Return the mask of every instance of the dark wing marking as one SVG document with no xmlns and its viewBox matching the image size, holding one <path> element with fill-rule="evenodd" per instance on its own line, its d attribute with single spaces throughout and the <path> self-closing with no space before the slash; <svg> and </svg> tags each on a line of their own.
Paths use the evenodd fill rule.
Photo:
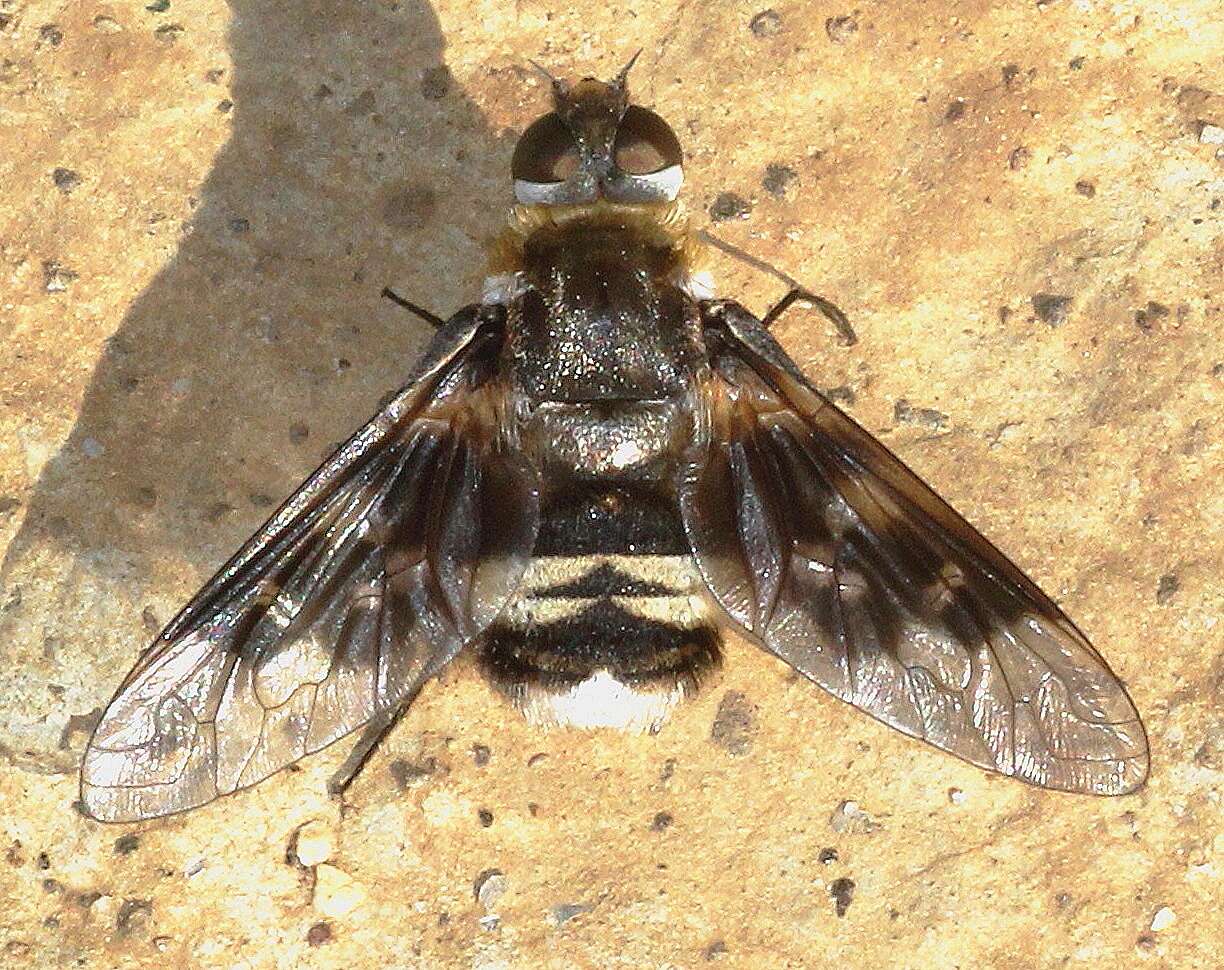
<svg viewBox="0 0 1224 970">
<path fill-rule="evenodd" d="M 712 303 L 705 308 L 712 374 L 706 394 L 708 441 L 699 445 L 680 495 L 685 522 L 700 570 L 716 599 L 735 621 L 811 680 L 891 726 L 977 764 L 1044 787 L 1100 794 L 1124 794 L 1142 785 L 1149 767 L 1146 737 L 1130 698 L 1102 658 L 1049 598 L 883 446 L 816 392 L 756 319 L 734 303 Z"/>
<path fill-rule="evenodd" d="M 496 368 L 501 341 L 500 319 L 470 307 L 447 325 L 413 381 L 317 471 L 173 620 L 127 676 L 94 732 L 82 764 L 82 798 L 87 813 L 104 821 L 126 821 L 174 813 L 252 784 L 410 700 L 420 686 L 495 618 L 521 579 L 538 527 L 538 486 L 534 470 L 499 435 L 500 391 Z"/>
</svg>

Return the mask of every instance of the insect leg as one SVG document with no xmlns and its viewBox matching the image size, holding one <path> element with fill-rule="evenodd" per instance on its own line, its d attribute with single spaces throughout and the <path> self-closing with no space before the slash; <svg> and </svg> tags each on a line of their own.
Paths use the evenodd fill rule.
<svg viewBox="0 0 1224 970">
<path fill-rule="evenodd" d="M 844 346 L 850 346 L 857 343 L 857 337 L 845 313 L 830 301 L 801 286 L 797 280 L 768 263 L 723 240 L 704 229 L 698 231 L 697 235 L 703 241 L 751 267 L 780 279 L 790 287 L 788 293 L 766 313 L 762 321 L 767 328 L 794 302 L 801 299 L 811 304 L 833 323 Z"/>
<path fill-rule="evenodd" d="M 399 705 L 382 713 L 369 722 L 346 759 L 332 775 L 327 784 L 329 794 L 342 797 L 385 738 L 397 724 L 409 707 L 415 696 L 415 692 Z"/>
<path fill-rule="evenodd" d="M 420 306 L 400 296 L 388 287 L 384 287 L 380 295 L 385 298 L 389 299 L 397 305 L 411 312 L 436 328 L 442 328 L 445 324 L 444 320 Z"/>
<path fill-rule="evenodd" d="M 858 339 L 845 313 L 833 303 L 827 299 L 800 287 L 792 287 L 762 318 L 761 322 L 767 330 L 771 328 L 774 322 L 794 303 L 799 300 L 809 303 L 821 312 L 837 329 L 843 345 L 850 346 L 856 343 Z"/>
</svg>

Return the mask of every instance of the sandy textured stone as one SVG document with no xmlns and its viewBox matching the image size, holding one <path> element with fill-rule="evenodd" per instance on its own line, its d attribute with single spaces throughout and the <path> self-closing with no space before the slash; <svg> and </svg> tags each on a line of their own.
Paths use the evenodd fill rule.
<svg viewBox="0 0 1224 970">
<path fill-rule="evenodd" d="M 1224 25 L 1217 0 L 874 2 L 505 3 L 2 0 L 0 13 L 0 816 L 0 964 L 17 967 L 951 967 L 1217 967 L 1222 924 L 1224 457 L 1224 163 L 1212 133 L 1224 126 Z M 723 675 L 654 737 L 531 730 L 462 663 L 429 687 L 337 808 L 325 791 L 344 744 L 241 795 L 181 816 L 124 828 L 98 825 L 75 812 L 76 766 L 93 720 L 140 650 L 185 598 L 407 371 L 429 333 L 378 295 L 386 284 L 443 314 L 477 295 L 484 244 L 503 222 L 513 138 L 547 103 L 530 57 L 561 73 L 613 73 L 639 45 L 635 91 L 672 122 L 688 149 L 688 199 L 698 225 L 825 293 L 848 311 L 861 340 L 847 348 L 817 315 L 792 309 L 776 333 L 805 369 L 1060 600 L 1128 683 L 1152 736 L 1153 776 L 1142 793 L 1116 800 L 1050 794 L 986 774 L 893 733 L 806 685 L 751 645 L 732 643 Z M 292 834 L 312 819 L 332 819 L 344 873 L 367 891 L 364 903 L 333 923 L 314 910 L 310 873 L 285 861 Z M 721 290 L 762 309 L 785 290 L 784 282 L 718 253 L 710 260 Z M 714 726 L 724 697 L 752 714 L 734 751 L 716 741 Z M 513 878 L 492 920 L 472 889 L 493 868 Z"/>
</svg>

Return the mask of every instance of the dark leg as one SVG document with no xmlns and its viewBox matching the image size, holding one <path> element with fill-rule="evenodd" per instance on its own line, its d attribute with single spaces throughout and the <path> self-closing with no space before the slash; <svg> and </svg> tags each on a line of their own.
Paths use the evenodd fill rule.
<svg viewBox="0 0 1224 970">
<path fill-rule="evenodd" d="M 381 291 L 381 296 L 390 300 L 399 306 L 413 313 L 436 328 L 440 328 L 445 325 L 445 321 L 430 312 L 398 295 L 387 286 Z"/>
<path fill-rule="evenodd" d="M 845 313 L 830 301 L 813 293 L 802 286 L 792 277 L 766 262 L 746 252 L 739 247 L 720 239 L 705 230 L 699 230 L 699 238 L 749 266 L 780 279 L 790 287 L 789 292 L 772 308 L 768 311 L 762 321 L 767 328 L 797 300 L 802 299 L 815 307 L 835 325 L 842 345 L 849 346 L 857 343 L 857 337 Z"/>
<path fill-rule="evenodd" d="M 333 796 L 342 797 L 357 776 L 385 738 L 397 724 L 410 705 L 412 697 L 397 707 L 384 712 L 372 719 L 363 731 L 345 761 L 333 774 L 328 782 L 328 792 Z"/>
<path fill-rule="evenodd" d="M 761 322 L 767 330 L 795 302 L 801 300 L 815 306 L 837 329 L 844 346 L 851 346 L 857 342 L 857 337 L 845 313 L 829 300 L 802 288 L 792 287 L 763 317 Z"/>
</svg>

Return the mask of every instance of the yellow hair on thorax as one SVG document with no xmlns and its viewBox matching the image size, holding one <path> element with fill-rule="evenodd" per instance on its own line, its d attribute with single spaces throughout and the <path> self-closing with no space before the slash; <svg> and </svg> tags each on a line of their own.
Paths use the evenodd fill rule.
<svg viewBox="0 0 1224 970">
<path fill-rule="evenodd" d="M 494 239 L 489 252 L 489 273 L 494 274 L 514 273 L 522 268 L 524 250 L 528 240 L 539 232 L 557 229 L 579 222 L 594 227 L 621 227 L 631 230 L 646 242 L 674 251 L 679 265 L 692 267 L 704 248 L 690 230 L 688 218 L 679 202 L 639 203 L 617 203 L 602 199 L 591 203 L 560 205 L 516 205 L 509 211 L 508 226 Z"/>
</svg>

